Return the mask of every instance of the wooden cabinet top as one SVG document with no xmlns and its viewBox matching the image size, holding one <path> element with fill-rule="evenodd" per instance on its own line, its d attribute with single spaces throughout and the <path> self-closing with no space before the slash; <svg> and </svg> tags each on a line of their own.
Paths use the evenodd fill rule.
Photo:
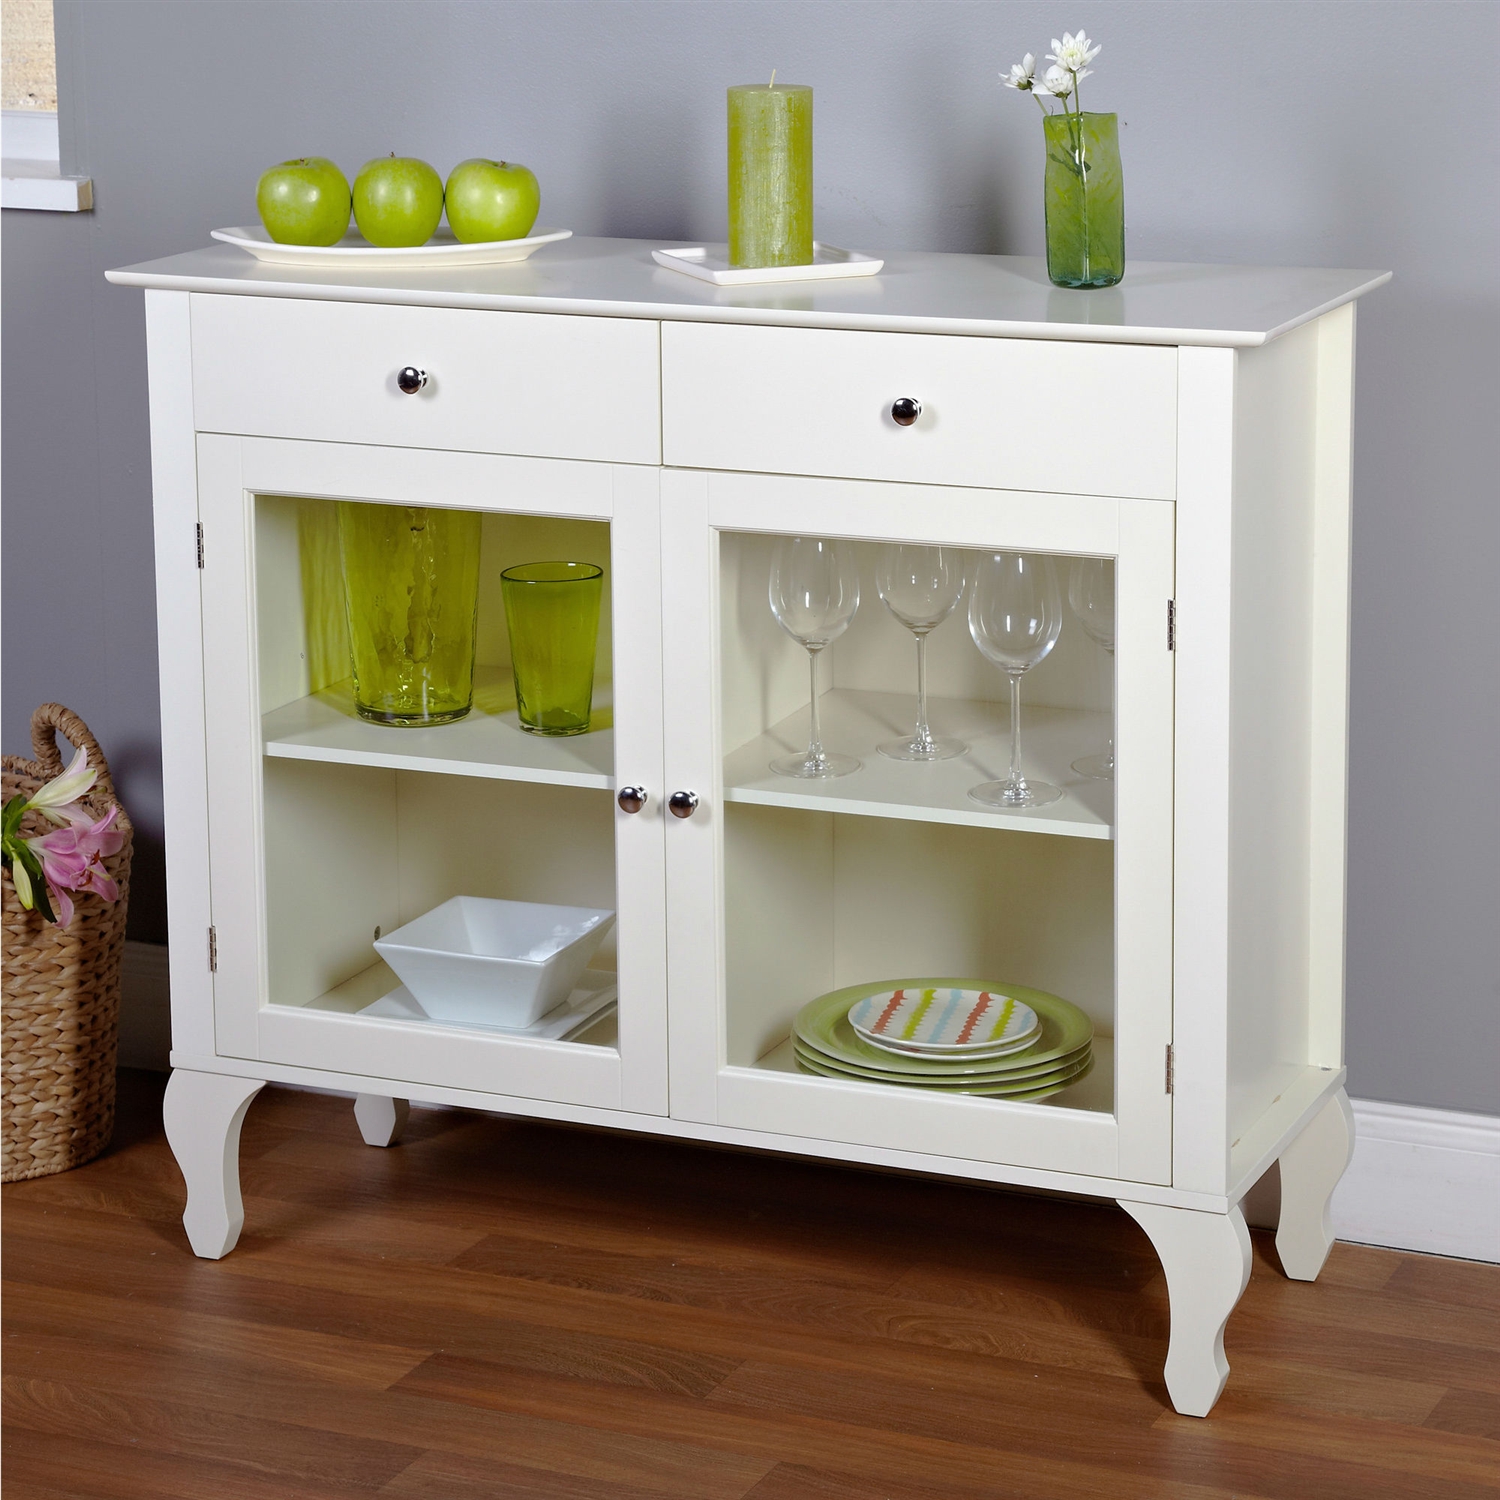
<svg viewBox="0 0 1500 1500">
<path fill-rule="evenodd" d="M 1244 347 L 1260 345 L 1383 284 L 1389 271 L 1132 262 L 1118 287 L 1084 292 L 1053 287 L 1040 258 L 904 252 L 888 255 L 879 277 L 719 289 L 653 263 L 651 252 L 660 241 L 576 237 L 544 248 L 529 260 L 508 265 L 399 271 L 266 264 L 232 246 L 218 245 L 106 273 L 117 284 L 179 291 L 614 317 L 1121 343 Z"/>
</svg>

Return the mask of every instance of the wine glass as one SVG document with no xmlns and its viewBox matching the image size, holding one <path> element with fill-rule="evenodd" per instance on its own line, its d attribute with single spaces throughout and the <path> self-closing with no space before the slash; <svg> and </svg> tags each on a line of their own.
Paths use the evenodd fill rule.
<svg viewBox="0 0 1500 1500">
<path fill-rule="evenodd" d="M 858 769 L 860 762 L 853 757 L 825 752 L 821 742 L 817 681 L 818 655 L 847 628 L 859 605 L 859 580 L 857 555 L 852 542 L 825 538 L 786 537 L 778 541 L 773 556 L 769 587 L 769 604 L 780 626 L 808 652 L 810 680 L 810 740 L 806 752 L 773 760 L 771 770 L 779 775 L 807 779 L 820 779 L 846 775 Z"/>
<path fill-rule="evenodd" d="M 880 755 L 899 761 L 930 762 L 961 756 L 969 748 L 958 739 L 933 737 L 928 723 L 926 685 L 925 650 L 927 635 L 949 617 L 961 598 L 965 584 L 964 555 L 957 549 L 926 545 L 888 545 L 881 550 L 877 573 L 878 591 L 889 612 L 916 636 L 918 701 L 917 723 L 912 736 L 878 745 Z"/>
<path fill-rule="evenodd" d="M 1106 654 L 1106 699 L 1112 700 L 1114 672 L 1115 630 L 1115 576 L 1109 560 L 1101 558 L 1080 558 L 1073 564 L 1068 589 L 1069 604 L 1087 634 Z M 1111 728 L 1103 754 L 1086 756 L 1072 762 L 1072 769 L 1085 777 L 1110 780 L 1114 778 L 1114 742 L 1111 707 Z"/>
<path fill-rule="evenodd" d="M 1043 806 L 1062 797 L 1060 789 L 1044 782 L 1028 781 L 1021 771 L 1020 740 L 1020 677 L 1050 654 L 1061 630 L 1061 598 L 1054 565 L 1050 558 L 1016 552 L 992 552 L 981 555 L 974 573 L 969 603 L 969 625 L 972 638 L 983 655 L 1007 674 L 1010 690 L 1011 749 L 1009 775 L 1003 780 L 984 783 L 969 790 L 969 798 L 989 807 L 1012 810 Z"/>
</svg>

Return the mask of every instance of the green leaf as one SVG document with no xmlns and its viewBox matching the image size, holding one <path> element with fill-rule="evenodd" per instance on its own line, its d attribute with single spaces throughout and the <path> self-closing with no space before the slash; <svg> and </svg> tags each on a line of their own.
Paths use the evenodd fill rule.
<svg viewBox="0 0 1500 1500">
<path fill-rule="evenodd" d="M 4 804 L 3 813 L 0 817 L 0 828 L 6 836 L 13 835 L 19 827 L 28 805 L 28 798 L 17 794 Z"/>
</svg>

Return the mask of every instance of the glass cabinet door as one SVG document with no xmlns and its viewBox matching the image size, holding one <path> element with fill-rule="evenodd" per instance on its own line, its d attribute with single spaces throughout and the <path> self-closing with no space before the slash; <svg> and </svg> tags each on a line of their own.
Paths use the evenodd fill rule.
<svg viewBox="0 0 1500 1500">
<path fill-rule="evenodd" d="M 667 789 L 696 793 L 699 805 L 667 833 L 673 1115 L 742 1128 L 1107 1177 L 1170 1181 L 1170 1103 L 1164 1077 L 1171 1022 L 1172 659 L 1166 630 L 1173 575 L 1173 506 L 1161 502 L 674 471 L 663 476 L 664 569 L 674 582 L 665 615 Z M 1021 785 L 1013 782 L 1012 683 L 1018 684 Z M 927 715 L 918 722 L 919 639 Z"/>
<path fill-rule="evenodd" d="M 199 439 L 209 789 L 216 1047 L 220 1055 L 536 1100 L 656 1113 L 667 1110 L 662 846 L 658 482 L 656 469 L 206 435 Z M 446 671 L 465 654 L 444 635 L 468 611 L 473 611 L 473 708 L 450 723 L 398 724 L 402 701 L 380 669 L 447 652 Z M 561 563 L 590 579 L 599 622 L 567 598 L 537 615 L 535 593 L 507 608 L 502 573 L 524 565 Z M 434 511 L 457 514 L 437 571 L 402 572 L 398 551 Z M 561 720 L 517 703 L 517 677 L 576 700 Z M 445 615 L 431 611 L 452 564 L 461 598 Z M 645 805 L 632 814 L 616 803 L 621 784 L 646 789 Z M 355 669 L 361 693 L 377 722 L 356 709 Z M 452 717 L 452 702 L 436 693 L 437 717 Z M 346 601 L 345 562 L 359 574 Z M 520 709 L 545 731 L 529 732 Z"/>
</svg>

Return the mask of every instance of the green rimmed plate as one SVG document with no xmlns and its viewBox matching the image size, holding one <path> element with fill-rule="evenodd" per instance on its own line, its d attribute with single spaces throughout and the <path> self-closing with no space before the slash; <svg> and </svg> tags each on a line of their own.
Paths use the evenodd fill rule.
<svg viewBox="0 0 1500 1500">
<path fill-rule="evenodd" d="M 965 978 L 915 978 L 854 986 L 823 995 L 804 1006 L 793 1022 L 794 1035 L 806 1050 L 838 1064 L 873 1070 L 884 1076 L 900 1074 L 916 1077 L 954 1077 L 1030 1069 L 1042 1063 L 1056 1064 L 1091 1042 L 1094 1024 L 1080 1008 L 1054 995 L 1024 987 Z M 994 989 L 1012 995 L 1035 1011 L 1042 1021 L 1042 1032 L 1036 1043 L 1004 1058 L 966 1063 L 901 1055 L 873 1047 L 858 1036 L 847 1019 L 848 1011 L 858 1000 L 898 988 L 947 988 Z"/>
<path fill-rule="evenodd" d="M 942 1075 L 909 1075 L 886 1069 L 868 1068 L 835 1060 L 823 1053 L 794 1040 L 794 1052 L 797 1057 L 845 1075 L 868 1081 L 889 1082 L 910 1082 L 941 1089 L 954 1089 L 996 1084 L 1008 1084 L 1018 1087 L 1038 1086 L 1050 1076 L 1082 1063 L 1090 1056 L 1091 1048 L 1089 1044 L 1063 1056 L 1025 1069 L 951 1069 Z"/>
<path fill-rule="evenodd" d="M 925 1088 L 935 1093 L 1007 1099 L 1012 1102 L 1032 1102 L 1049 1097 L 1083 1078 L 1094 1066 L 1091 1052 L 1067 1069 L 1050 1073 L 1039 1079 L 1023 1080 L 1002 1084 L 987 1083 L 945 1087 L 918 1078 L 889 1075 L 880 1079 L 859 1076 L 818 1060 L 816 1056 L 799 1050 L 795 1057 L 799 1068 L 816 1075 L 840 1081 L 912 1088 Z"/>
</svg>

